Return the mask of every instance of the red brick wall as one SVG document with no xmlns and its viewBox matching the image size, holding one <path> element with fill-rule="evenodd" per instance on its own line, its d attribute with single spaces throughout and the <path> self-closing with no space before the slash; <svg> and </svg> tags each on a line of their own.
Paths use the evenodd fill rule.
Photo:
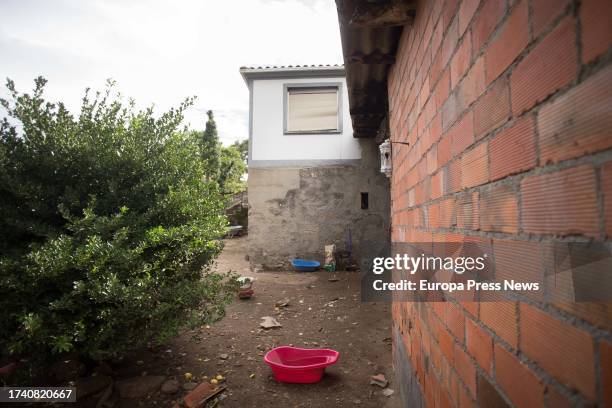
<svg viewBox="0 0 612 408">
<path fill-rule="evenodd" d="M 544 269 L 559 245 L 590 241 L 611 242 L 612 232 L 612 0 L 434 0 L 421 2 L 413 25 L 405 28 L 388 82 L 391 138 L 411 145 L 393 145 L 392 206 L 392 242 L 474 241 L 486 246 L 496 259 L 498 273 L 511 278 L 546 281 Z M 544 302 L 538 295 L 509 302 L 475 302 L 393 303 L 394 328 L 402 341 L 395 342 L 396 355 L 406 357 L 395 361 L 396 369 L 408 368 L 418 381 L 421 397 L 427 406 L 492 406 L 496 404 L 524 407 L 542 406 L 555 407 L 588 404 L 612 405 L 612 303 Z M 612 274 L 610 262 L 594 272 Z"/>
</svg>

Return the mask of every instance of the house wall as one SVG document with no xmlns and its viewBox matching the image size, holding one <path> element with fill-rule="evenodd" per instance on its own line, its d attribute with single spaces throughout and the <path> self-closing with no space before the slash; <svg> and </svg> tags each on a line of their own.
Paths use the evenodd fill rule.
<svg viewBox="0 0 612 408">
<path fill-rule="evenodd" d="M 297 257 L 318 260 L 323 263 L 324 245 L 335 243 L 339 250 L 351 249 L 354 262 L 365 267 L 369 266 L 371 257 L 389 254 L 389 180 L 379 172 L 380 165 L 378 149 L 374 141 L 354 139 L 348 105 L 348 95 L 344 77 L 253 79 L 249 81 L 251 96 L 251 133 L 249 151 L 248 195 L 249 199 L 249 258 L 252 269 L 286 269 L 290 267 L 290 260 Z M 304 83 L 316 85 L 322 83 L 341 84 L 341 98 L 342 132 L 337 134 L 323 134 L 287 135 L 283 133 L 285 85 Z M 361 192 L 368 192 L 369 209 L 361 209 Z"/>
<path fill-rule="evenodd" d="M 297 257 L 317 260 L 323 263 L 324 245 L 335 243 L 338 250 L 348 250 L 351 245 L 353 260 L 364 269 L 371 264 L 371 257 L 389 254 L 389 182 L 378 170 L 379 159 L 376 145 L 371 141 L 361 141 L 363 156 L 357 163 L 337 165 L 249 168 L 248 188 L 249 204 L 249 260 L 253 269 L 288 269 L 290 260 Z M 360 193 L 367 192 L 369 196 L 369 209 L 361 209 Z"/>
<path fill-rule="evenodd" d="M 408 242 L 471 242 L 479 245 L 496 259 L 496 275 L 542 282 L 547 298 L 519 294 L 506 301 L 393 303 L 394 363 L 399 378 L 416 378 L 418 386 L 407 380 L 398 385 L 403 401 L 430 406 L 547 406 L 612 405 L 612 311 L 611 302 L 575 302 L 557 295 L 561 278 L 574 289 L 588 282 L 610 289 L 610 240 L 612 236 L 612 99 L 612 2 L 603 0 L 513 0 L 434 0 L 420 3 L 413 26 L 405 28 L 388 81 L 391 139 L 409 142 L 411 146 L 394 145 L 391 197 L 393 251 Z M 603 255 L 594 265 L 579 264 L 580 247 L 598 243 Z"/>
<path fill-rule="evenodd" d="M 361 156 L 360 145 L 353 135 L 350 117 L 348 113 L 348 96 L 345 79 L 341 77 L 318 77 L 310 78 L 256 79 L 251 81 L 252 107 L 251 139 L 249 163 L 249 168 L 262 167 L 296 165 L 295 161 L 301 161 L 305 164 L 324 164 L 315 161 L 338 162 L 344 160 L 359 160 Z M 341 84 L 341 100 L 342 132 L 338 134 L 295 134 L 287 135 L 283 134 L 284 102 L 284 86 L 288 84 L 304 84 L 302 83 L 323 84 Z"/>
</svg>

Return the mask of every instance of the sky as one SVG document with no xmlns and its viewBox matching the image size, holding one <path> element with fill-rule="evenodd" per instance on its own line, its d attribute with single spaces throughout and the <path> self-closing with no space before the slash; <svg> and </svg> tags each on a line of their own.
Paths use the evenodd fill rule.
<svg viewBox="0 0 612 408">
<path fill-rule="evenodd" d="M 0 0 L 0 62 L 1 96 L 6 97 L 5 78 L 13 78 L 19 91 L 32 90 L 34 78 L 42 74 L 48 81 L 45 94 L 50 101 L 63 101 L 71 111 L 78 112 L 85 89 L 104 90 L 107 78 L 116 81 L 116 88 L 125 98 L 132 97 L 141 108 L 153 105 L 158 114 L 178 104 L 188 96 L 197 96 L 196 104 L 186 113 L 186 123 L 193 129 L 204 129 L 206 110 L 214 111 L 220 138 L 225 145 L 248 137 L 248 90 L 238 70 L 242 66 L 314 64 L 342 64 L 341 44 L 334 0 Z"/>
</svg>

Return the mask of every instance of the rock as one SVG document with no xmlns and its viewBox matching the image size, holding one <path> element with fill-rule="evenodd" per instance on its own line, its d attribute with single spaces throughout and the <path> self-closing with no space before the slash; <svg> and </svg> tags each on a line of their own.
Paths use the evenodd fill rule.
<svg viewBox="0 0 612 408">
<path fill-rule="evenodd" d="M 80 378 L 75 382 L 77 399 L 81 399 L 99 392 L 111 385 L 112 381 L 111 377 L 102 375 Z"/>
<path fill-rule="evenodd" d="M 388 383 L 388 381 L 383 374 L 376 374 L 378 375 L 371 376 L 370 379 L 370 384 L 372 385 L 376 385 L 382 388 L 383 388 L 387 387 Z"/>
<path fill-rule="evenodd" d="M 389 388 L 386 388 L 381 392 L 383 396 L 388 397 L 390 397 L 394 392 L 394 390 Z"/>
<path fill-rule="evenodd" d="M 142 398 L 152 393 L 158 389 L 165 380 L 165 376 L 140 376 L 116 382 L 117 389 L 121 398 L 130 398 L 137 399 Z"/>
<path fill-rule="evenodd" d="M 221 360 L 227 360 L 229 357 L 229 355 L 224 353 L 222 354 L 220 354 L 219 357 Z"/>
<path fill-rule="evenodd" d="M 55 363 L 49 368 L 49 372 L 50 376 L 59 382 L 65 382 L 75 380 L 85 373 L 85 365 L 77 360 L 62 360 Z"/>
<path fill-rule="evenodd" d="M 340 280 L 336 277 L 334 276 L 332 277 L 331 277 L 327 280 L 330 282 L 336 282 Z"/>
<path fill-rule="evenodd" d="M 269 316 L 265 316 L 260 319 L 264 320 L 260 323 L 260 326 L 264 329 L 279 328 L 283 326 L 273 317 Z"/>
<path fill-rule="evenodd" d="M 165 394 L 172 394 L 176 393 L 179 389 L 179 385 L 180 385 L 178 381 L 173 379 L 169 379 L 162 384 L 161 388 L 161 392 Z"/>
<path fill-rule="evenodd" d="M 187 382 L 182 385 L 182 388 L 186 391 L 190 391 L 194 389 L 198 386 L 198 384 L 193 382 Z"/>
<path fill-rule="evenodd" d="M 281 307 L 285 307 L 289 306 L 290 300 L 291 299 L 285 298 L 277 301 L 276 300 L 275 306 L 280 308 Z"/>
</svg>

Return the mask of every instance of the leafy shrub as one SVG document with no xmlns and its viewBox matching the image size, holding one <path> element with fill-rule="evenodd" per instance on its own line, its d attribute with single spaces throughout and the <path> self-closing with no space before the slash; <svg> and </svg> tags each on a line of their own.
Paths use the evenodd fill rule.
<svg viewBox="0 0 612 408">
<path fill-rule="evenodd" d="M 190 100 L 155 119 L 152 109 L 137 112 L 132 101 L 126 105 L 111 96 L 111 88 L 91 99 L 86 92 L 79 117 L 72 116 L 63 105 L 47 103 L 42 96 L 46 80 L 38 77 L 33 94 L 19 94 L 10 80 L 6 84 L 12 98 L 1 101 L 9 116 L 0 123 L 0 214 L 0 349 L 40 364 L 65 352 L 99 360 L 117 356 L 148 343 L 162 343 L 187 323 L 209 321 L 222 314 L 235 282 L 210 271 L 211 262 L 221 249 L 218 237 L 224 233 L 226 222 L 217 183 L 206 182 L 197 140 L 185 131 L 177 131 Z"/>
</svg>

